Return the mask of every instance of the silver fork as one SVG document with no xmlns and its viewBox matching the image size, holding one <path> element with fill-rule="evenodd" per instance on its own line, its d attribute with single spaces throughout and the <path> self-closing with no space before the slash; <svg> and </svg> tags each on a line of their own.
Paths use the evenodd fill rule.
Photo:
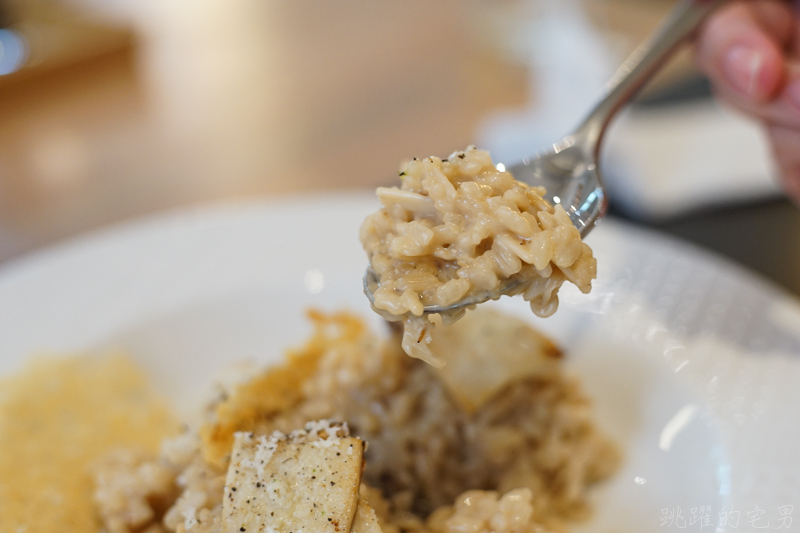
<svg viewBox="0 0 800 533">
<path fill-rule="evenodd" d="M 517 180 L 533 186 L 543 186 L 546 191 L 545 198 L 552 203 L 562 205 L 584 238 L 605 213 L 608 201 L 598 166 L 601 143 L 607 127 L 616 114 L 645 84 L 661 67 L 683 41 L 687 39 L 710 13 L 729 0 L 686 0 L 676 7 L 659 30 L 626 60 L 610 81 L 608 92 L 573 133 L 554 144 L 551 150 L 507 169 Z M 446 313 L 483 302 L 497 294 L 484 293 L 471 296 L 448 306 L 425 306 L 424 313 Z M 374 304 L 373 291 L 378 287 L 375 272 L 368 268 L 364 278 L 364 288 L 367 296 Z M 503 293 L 512 292 L 518 284 L 512 282 L 498 292 Z"/>
<path fill-rule="evenodd" d="M 598 166 L 601 143 L 607 127 L 616 114 L 646 83 L 660 68 L 685 39 L 691 35 L 708 15 L 727 0 L 687 0 L 676 7 L 658 32 L 635 50 L 633 54 L 625 61 L 609 83 L 608 92 L 575 131 L 558 142 L 547 152 L 507 169 L 516 179 L 530 185 L 543 186 L 546 190 L 546 199 L 563 206 L 582 235 L 586 235 L 605 213 L 608 201 Z"/>
</svg>

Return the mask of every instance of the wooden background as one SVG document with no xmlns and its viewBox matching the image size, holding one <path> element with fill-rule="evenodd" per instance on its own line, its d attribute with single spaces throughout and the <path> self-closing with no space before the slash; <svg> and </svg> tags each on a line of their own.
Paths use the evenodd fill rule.
<svg viewBox="0 0 800 533">
<path fill-rule="evenodd" d="M 283 2 L 256 0 L 6 0 L 4 18 L 31 40 L 31 62 L 22 71 L 0 78 L 0 260 L 93 228 L 170 207 L 248 196 L 281 194 L 305 190 L 369 187 L 392 182 L 400 160 L 414 156 L 443 155 L 472 143 L 476 125 L 492 110 L 521 107 L 534 91 L 528 70 L 503 53 L 504 22 L 536 7 L 536 1 L 513 0 L 423 1 L 294 0 Z M 588 14 L 618 47 L 632 49 L 674 2 L 665 0 L 585 0 Z"/>
</svg>

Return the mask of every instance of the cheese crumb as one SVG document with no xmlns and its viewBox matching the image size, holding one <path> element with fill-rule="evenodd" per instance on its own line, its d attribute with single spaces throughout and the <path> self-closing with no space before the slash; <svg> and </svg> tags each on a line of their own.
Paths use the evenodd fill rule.
<svg viewBox="0 0 800 533">
<path fill-rule="evenodd" d="M 196 517 L 196 508 L 192 507 L 183 511 L 182 515 L 184 518 L 184 527 L 188 532 L 193 527 L 199 523 Z"/>
</svg>

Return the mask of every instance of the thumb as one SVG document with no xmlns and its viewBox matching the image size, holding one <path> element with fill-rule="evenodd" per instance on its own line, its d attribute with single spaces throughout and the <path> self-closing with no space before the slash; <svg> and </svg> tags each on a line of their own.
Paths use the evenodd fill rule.
<svg viewBox="0 0 800 533">
<path fill-rule="evenodd" d="M 715 14 L 703 26 L 697 40 L 697 60 L 700 67 L 710 78 L 717 91 L 733 100 L 743 100 L 753 102 L 767 102 L 780 93 L 786 74 L 782 49 L 791 38 L 794 17 L 790 9 L 785 3 L 773 0 L 737 2 Z"/>
</svg>

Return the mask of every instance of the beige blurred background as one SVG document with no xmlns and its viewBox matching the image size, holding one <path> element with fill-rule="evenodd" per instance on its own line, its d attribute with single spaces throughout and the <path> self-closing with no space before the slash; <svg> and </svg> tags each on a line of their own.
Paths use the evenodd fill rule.
<svg viewBox="0 0 800 533">
<path fill-rule="evenodd" d="M 520 0 L 361 1 L 347 0 L 296 0 L 280 2 L 260 0 L 7 0 L 2 3 L 1 24 L 27 43 L 28 49 L 17 70 L 0 76 L 0 261 L 74 234 L 157 210 L 223 199 L 290 193 L 303 190 L 369 187 L 392 182 L 399 161 L 414 156 L 443 155 L 473 142 L 477 125 L 493 110 L 520 108 L 535 92 L 536 78 L 503 49 L 503 25 L 519 11 Z M 629 51 L 675 2 L 668 0 L 586 0 L 582 3 L 593 23 L 622 51 Z M 680 76 L 689 68 L 685 59 L 666 76 Z"/>
</svg>

